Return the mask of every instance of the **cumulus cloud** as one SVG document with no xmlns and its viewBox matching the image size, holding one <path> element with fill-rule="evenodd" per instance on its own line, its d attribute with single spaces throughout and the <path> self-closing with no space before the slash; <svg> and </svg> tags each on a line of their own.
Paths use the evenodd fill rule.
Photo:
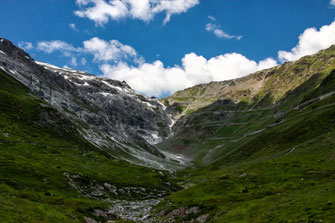
<svg viewBox="0 0 335 223">
<path fill-rule="evenodd" d="M 335 0 L 331 0 L 330 3 L 330 5 L 335 6 Z"/>
<path fill-rule="evenodd" d="M 94 59 L 93 61 L 98 63 L 102 62 L 107 63 L 105 62 L 116 63 L 122 61 L 130 61 L 138 64 L 142 63 L 143 59 L 142 57 L 138 56 L 136 50 L 132 47 L 128 45 L 123 44 L 117 40 L 106 41 L 96 37 L 90 39 L 83 42 L 83 47 L 76 47 L 66 42 L 60 40 L 46 41 L 40 41 L 37 45 L 37 49 L 46 53 L 50 54 L 56 52 L 61 52 L 63 56 L 72 58 L 70 64 L 77 66 L 77 61 L 74 62 L 75 56 L 86 55 L 93 55 Z M 81 64 L 86 65 L 86 60 L 84 57 L 81 61 Z"/>
<path fill-rule="evenodd" d="M 243 56 L 243 55 L 235 53 L 226 54 L 215 57 L 208 60 L 205 58 L 194 53 L 191 53 L 184 56 L 181 66 L 167 67 L 160 61 L 156 61 L 152 63 L 144 63 L 136 67 L 121 62 L 115 65 L 104 64 L 100 66 L 100 68 L 106 77 L 125 81 L 136 90 L 145 94 L 158 97 L 166 94 L 170 94 L 176 91 L 202 83 L 207 83 L 211 81 L 221 81 L 241 77 L 256 71 L 276 66 L 277 62 L 273 59 L 269 58 L 258 63 Z"/>
<path fill-rule="evenodd" d="M 285 51 L 279 51 L 278 54 L 279 60 L 282 62 L 298 60 L 300 58 L 304 56 L 314 54 L 323 49 L 329 48 L 331 45 L 335 44 L 335 21 L 329 25 L 322 26 L 319 31 L 315 28 L 308 28 L 300 35 L 298 44 L 289 52 Z"/>
<path fill-rule="evenodd" d="M 82 58 L 81 61 L 81 65 L 85 66 L 87 64 L 87 60 L 84 58 Z"/>
<path fill-rule="evenodd" d="M 211 81 L 221 81 L 241 77 L 256 71 L 276 66 L 277 62 L 273 58 L 268 58 L 259 62 L 253 61 L 238 53 L 230 53 L 207 59 L 194 53 L 187 54 L 182 58 L 180 66 L 166 67 L 162 62 L 158 60 L 152 63 L 146 63 L 142 57 L 138 55 L 135 49 L 116 40 L 106 41 L 96 37 L 83 42 L 83 47 L 77 48 L 65 42 L 58 40 L 38 43 L 38 49 L 47 53 L 60 52 L 64 55 L 70 57 L 69 65 L 75 67 L 79 64 L 76 58 L 81 57 L 80 65 L 86 65 L 87 61 L 83 56 L 92 55 L 94 63 L 98 64 L 104 76 L 112 79 L 123 80 L 136 90 L 149 96 L 161 96 L 165 94 L 170 94 L 176 91 L 202 83 L 207 83 Z"/>
<path fill-rule="evenodd" d="M 77 67 L 78 63 L 77 64 L 77 59 L 74 57 L 72 57 L 70 62 L 70 66 L 71 65 L 75 67 Z"/>
<path fill-rule="evenodd" d="M 57 51 L 63 52 L 66 55 L 73 51 L 77 51 L 80 49 L 77 49 L 70 44 L 67 43 L 63 41 L 57 40 L 53 40 L 55 41 L 41 41 L 37 43 L 37 49 L 41 51 L 45 52 L 49 54 L 53 53 Z"/>
<path fill-rule="evenodd" d="M 208 19 L 209 19 L 214 22 L 215 20 L 216 22 L 216 18 L 210 15 L 209 14 Z"/>
<path fill-rule="evenodd" d="M 101 26 L 105 24 L 110 20 L 116 20 L 129 17 L 135 19 L 139 19 L 148 22 L 152 20 L 155 15 L 163 12 L 166 14 L 166 18 L 164 20 L 164 24 L 168 22 L 173 14 L 179 14 L 187 12 L 191 8 L 199 4 L 199 0 L 108 0 L 110 1 L 102 0 L 76 0 L 76 4 L 81 8 L 73 13 L 78 16 L 82 18 L 87 18 L 94 21 L 96 24 Z"/>
<path fill-rule="evenodd" d="M 106 62 L 111 61 L 115 62 L 123 60 L 133 59 L 137 59 L 137 54 L 136 50 L 132 47 L 128 45 L 125 45 L 121 43 L 117 40 L 113 40 L 107 41 L 95 37 L 91 39 L 83 42 L 84 48 L 86 52 L 93 54 L 95 63 L 96 62 Z"/>
<path fill-rule="evenodd" d="M 72 24 L 69 24 L 69 28 L 76 32 L 78 32 L 79 31 L 74 23 L 70 23 Z"/>
<path fill-rule="evenodd" d="M 208 23 L 206 26 L 206 30 L 209 32 L 211 32 L 217 36 L 218 38 L 235 39 L 239 40 L 243 37 L 241 36 L 239 36 L 231 35 L 225 32 L 221 29 L 220 28 L 218 25 L 212 23 Z M 214 20 L 212 19 L 216 19 L 213 17 L 209 17 L 212 21 L 216 21 Z"/>
<path fill-rule="evenodd" d="M 25 42 L 21 41 L 23 42 L 19 42 L 18 46 L 22 49 L 25 50 L 29 50 L 33 49 L 33 44 L 30 42 Z"/>
</svg>

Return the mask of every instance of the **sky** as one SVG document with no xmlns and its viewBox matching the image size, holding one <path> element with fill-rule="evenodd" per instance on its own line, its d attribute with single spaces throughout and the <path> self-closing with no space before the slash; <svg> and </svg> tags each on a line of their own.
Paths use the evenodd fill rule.
<svg viewBox="0 0 335 223">
<path fill-rule="evenodd" d="M 96 75 L 128 82 L 131 87 L 147 96 L 165 97 L 172 94 L 176 91 L 199 84 L 236 78 L 264 69 L 276 66 L 288 61 L 296 60 L 306 55 L 310 55 L 335 44 L 335 0 L 181 0 L 1 0 L 0 9 L 0 37 L 6 38 L 25 50 L 36 60 L 62 67 L 83 70 Z"/>
</svg>

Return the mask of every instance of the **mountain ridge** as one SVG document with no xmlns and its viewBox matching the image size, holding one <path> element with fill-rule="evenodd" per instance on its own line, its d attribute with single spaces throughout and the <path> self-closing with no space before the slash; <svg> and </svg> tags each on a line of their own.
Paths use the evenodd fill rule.
<svg viewBox="0 0 335 223">
<path fill-rule="evenodd" d="M 6 40 L 0 39 L 0 183 L 0 218 L 9 222 L 52 221 L 95 223 L 113 221 L 120 222 L 124 220 L 148 222 L 332 222 L 335 198 L 334 187 L 335 79 L 335 46 L 281 66 L 257 72 L 239 79 L 200 85 L 180 91 L 169 97 L 158 101 L 140 95 L 123 82 L 101 78 L 81 71 L 58 67 L 33 60 L 29 55 Z"/>
<path fill-rule="evenodd" d="M 201 84 L 182 90 L 176 92 L 172 95 L 162 99 L 160 101 L 166 105 L 172 105 L 175 103 L 180 104 L 180 106 L 184 106 L 182 114 L 193 112 L 193 111 L 211 104 L 218 100 L 221 100 L 227 98 L 237 102 L 242 101 L 250 101 L 261 89 L 266 88 L 265 83 L 269 81 L 270 78 L 278 73 L 298 73 L 291 70 L 290 69 L 298 63 L 302 64 L 306 62 L 308 64 L 308 60 L 316 56 L 322 56 L 335 49 L 335 44 L 327 49 L 321 51 L 313 55 L 306 56 L 296 61 L 286 62 L 284 64 L 271 68 L 252 73 L 243 77 L 224 81 L 214 81 L 209 83 Z M 293 89 L 299 86 L 309 75 L 302 75 L 303 77 L 301 80 L 293 85 L 289 85 L 284 92 L 277 96 L 283 96 L 289 89 Z M 333 60 L 333 57 L 330 57 L 330 64 Z"/>
<path fill-rule="evenodd" d="M 318 101 L 322 95 L 313 95 L 313 91 L 318 88 L 335 68 L 335 45 L 314 55 L 304 57 L 297 61 L 286 63 L 280 66 L 257 72 L 239 79 L 200 85 L 178 92 L 171 96 L 161 100 L 167 107 L 167 111 L 175 117 L 177 121 L 173 128 L 174 135 L 157 146 L 161 149 L 181 153 L 199 163 L 211 163 L 211 157 L 219 157 L 224 154 L 215 155 L 215 151 L 226 150 L 218 147 L 223 144 L 229 144 L 232 149 L 240 141 L 244 141 L 250 136 L 261 132 L 274 125 L 278 125 L 286 114 L 300 106 L 301 108 Z M 333 90 L 324 90 L 322 99 L 326 99 Z M 198 159 L 206 159 L 202 161 Z"/>
<path fill-rule="evenodd" d="M 12 44 L 9 40 L 0 39 L 0 68 L 25 85 L 36 95 L 45 100 L 77 124 L 77 127 L 82 136 L 96 146 L 116 157 L 141 165 L 151 166 L 156 168 L 169 169 L 174 169 L 176 165 L 170 165 L 169 159 L 174 155 L 165 152 L 165 155 L 156 149 L 153 145 L 161 141 L 170 134 L 170 126 L 172 122 L 171 118 L 164 112 L 165 107 L 155 100 L 151 99 L 139 94 L 133 90 L 124 82 L 117 81 L 95 76 L 82 71 L 62 68 L 40 62 L 36 62 L 26 53 Z"/>
</svg>

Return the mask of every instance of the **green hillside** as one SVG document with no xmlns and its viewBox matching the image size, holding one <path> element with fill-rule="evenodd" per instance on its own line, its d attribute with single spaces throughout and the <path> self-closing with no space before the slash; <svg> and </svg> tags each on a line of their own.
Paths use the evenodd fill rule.
<svg viewBox="0 0 335 223">
<path fill-rule="evenodd" d="M 151 218 L 137 222 L 320 222 L 334 222 L 335 204 L 335 46 L 316 54 L 235 80 L 205 84 L 184 90 L 162 100 L 167 106 L 166 110 L 178 120 L 173 127 L 173 136 L 157 145 L 158 149 L 185 155 L 193 161 L 189 167 L 174 174 L 138 166 L 112 158 L 103 151 L 89 143 L 80 134 L 80 128 L 48 104 L 30 93 L 28 89 L 5 73 L 0 70 L 0 222 L 84 222 L 88 223 L 103 222 L 123 222 L 107 210 L 117 209 L 119 216 L 126 215 L 128 219 L 134 219 L 126 210 L 146 209 L 148 214 L 155 202 L 161 201 L 152 211 Z M 145 203 L 152 198 L 154 203 Z M 144 202 L 143 206 L 135 202 Z"/>
<path fill-rule="evenodd" d="M 335 72 L 335 48 L 333 47 L 315 55 L 303 58 L 296 62 L 285 64 L 272 70 L 264 71 L 268 76 L 262 88 L 255 92 L 253 97 L 237 99 L 230 95 L 225 95 L 219 100 L 207 106 L 199 108 L 180 119 L 175 126 L 177 133 L 168 141 L 161 144 L 161 148 L 179 152 L 193 158 L 195 167 L 179 172 L 179 181 L 187 188 L 171 195 L 155 209 L 161 221 L 167 220 L 179 222 L 204 219 L 208 222 L 334 222 L 335 206 Z"/>
<path fill-rule="evenodd" d="M 229 151 L 216 162 L 206 167 L 195 169 L 190 169 L 180 173 L 180 180 L 186 185 L 195 185 L 168 197 L 164 203 L 160 204 L 159 210 L 171 210 L 183 207 L 201 207 L 200 212 L 195 216 L 185 217 L 192 219 L 205 214 L 210 214 L 207 222 L 333 222 L 335 210 L 335 133 L 335 95 L 326 100 L 311 105 L 305 108 L 303 113 L 297 116 L 292 120 L 268 130 Z"/>
<path fill-rule="evenodd" d="M 165 176 L 165 173 L 142 167 L 137 166 L 121 161 L 112 159 L 95 147 L 83 140 L 78 134 L 73 124 L 59 113 L 44 102 L 31 95 L 25 87 L 0 70 L 0 215 L 0 222 L 12 223 L 23 222 L 84 222 L 84 217 L 104 221 L 108 219 L 93 214 L 94 209 L 107 210 L 110 205 L 107 198 L 112 199 L 140 200 L 147 196 L 156 197 L 158 192 L 164 191 L 169 193 L 179 188 Z M 106 183 L 121 189 L 127 187 L 145 187 L 145 193 L 126 193 L 117 195 L 106 189 Z"/>
<path fill-rule="evenodd" d="M 292 119 L 304 113 L 303 107 L 327 98 L 328 93 L 335 91 L 333 84 L 333 79 L 335 67 L 335 46 L 322 51 L 315 55 L 305 57 L 295 62 L 290 62 L 278 67 L 252 74 L 243 78 L 231 81 L 212 83 L 201 86 L 205 90 L 203 94 L 198 96 L 201 99 L 196 99 L 188 105 L 185 101 L 178 105 L 184 105 L 186 110 L 186 114 L 180 118 L 174 127 L 175 133 L 173 137 L 158 146 L 162 149 L 181 153 L 194 159 L 196 164 L 203 164 L 207 165 L 226 155 L 240 145 L 246 143 L 262 132 L 274 126 Z M 216 101 L 204 107 L 200 106 L 202 100 L 210 98 Z M 181 92 L 176 93 L 172 98 L 176 97 L 175 95 L 180 95 L 187 96 L 192 90 L 192 88 Z M 230 89 L 226 94 L 216 90 L 217 88 Z M 242 87 L 247 88 L 249 93 L 240 94 Z M 245 83 L 258 82 L 257 87 Z M 177 106 L 175 102 L 168 109 L 172 109 Z M 217 92 L 215 98 L 212 93 L 205 93 L 214 91 Z M 171 96 L 165 99 L 172 102 Z M 194 108 L 191 112 L 187 108 Z M 233 89 L 230 85 L 234 85 Z"/>
</svg>

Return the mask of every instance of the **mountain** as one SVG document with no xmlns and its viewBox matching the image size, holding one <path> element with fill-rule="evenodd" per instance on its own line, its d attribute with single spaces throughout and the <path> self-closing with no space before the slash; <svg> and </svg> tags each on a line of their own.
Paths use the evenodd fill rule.
<svg viewBox="0 0 335 223">
<path fill-rule="evenodd" d="M 194 160 L 199 164 L 209 164 L 221 158 L 230 151 L 266 130 L 292 119 L 289 115 L 295 111 L 299 111 L 311 104 L 328 98 L 333 95 L 335 89 L 331 85 L 327 88 L 323 87 L 335 68 L 335 45 L 322 51 L 315 55 L 307 56 L 295 62 L 288 62 L 280 66 L 258 72 L 238 79 L 199 85 L 177 92 L 171 96 L 160 100 L 167 106 L 167 110 L 177 121 L 173 128 L 174 135 L 160 144 L 158 148 L 180 153 Z"/>
<path fill-rule="evenodd" d="M 320 51 L 318 54 L 304 57 L 297 61 L 293 62 L 287 62 L 280 66 L 254 73 L 241 78 L 219 82 L 212 82 L 208 84 L 203 84 L 179 91 L 168 97 L 160 100 L 165 103 L 173 113 L 173 108 L 179 105 L 178 114 L 173 115 L 180 117 L 183 114 L 189 114 L 199 109 L 207 106 L 219 100 L 223 100 L 227 99 L 236 103 L 245 102 L 253 106 L 260 106 L 268 104 L 275 104 L 283 98 L 287 92 L 296 88 L 313 76 L 320 73 L 327 75 L 334 67 L 334 57 L 335 45 L 328 49 Z M 320 83 L 320 80 L 314 80 L 316 85 Z M 323 77 L 319 77 L 321 80 Z"/>
<path fill-rule="evenodd" d="M 126 83 L 95 76 L 81 71 L 58 67 L 37 61 L 5 39 L 0 39 L 0 222 L 7 222 L 168 222 L 333 222 L 335 210 L 335 137 L 335 46 L 310 56 L 237 79 L 198 85 L 178 92 L 169 97 L 158 100 L 145 97 L 130 88 Z"/>
<path fill-rule="evenodd" d="M 165 107 L 155 99 L 151 99 L 141 95 L 129 87 L 126 83 L 96 76 L 80 71 L 58 67 L 44 63 L 35 61 L 26 53 L 12 44 L 11 42 L 5 39 L 0 39 L 0 68 L 8 74 L 28 87 L 33 94 L 47 102 L 74 123 L 81 136 L 97 147 L 114 157 L 119 158 L 135 164 L 162 169 L 173 169 L 178 168 L 176 164 L 170 161 L 176 159 L 174 155 L 166 152 L 160 152 L 153 146 L 169 136 L 171 132 L 172 118 L 164 111 Z"/>
<path fill-rule="evenodd" d="M 147 200 L 156 202 L 171 192 L 178 190 L 179 186 L 169 177 L 169 173 L 138 166 L 130 163 L 112 158 L 108 153 L 93 145 L 89 141 L 85 140 L 77 130 L 75 123 L 44 101 L 31 94 L 29 89 L 4 72 L 0 70 L 0 222 L 84 222 L 88 219 L 95 219 L 101 221 L 116 219 L 117 215 L 110 211 L 110 200 L 121 202 L 120 200 Z"/>
<path fill-rule="evenodd" d="M 186 188 L 165 198 L 154 210 L 162 222 L 178 222 L 194 220 L 200 222 L 334 222 L 335 183 L 334 179 L 335 143 L 335 45 L 316 54 L 302 58 L 298 61 L 286 63 L 281 66 L 255 73 L 240 79 L 199 85 L 176 93 L 172 96 L 161 100 L 168 106 L 167 110 L 178 119 L 173 128 L 175 134 L 167 140 L 159 144 L 158 148 L 180 153 L 192 159 L 195 167 L 178 172 L 178 181 Z"/>
<path fill-rule="evenodd" d="M 105 79 L 95 79 L 88 75 L 78 71 L 64 70 L 53 67 L 57 72 L 49 71 L 43 67 L 51 65 L 40 65 L 30 58 L 28 54 L 13 46 L 11 42 L 3 39 L 0 42 L 0 149 L 0 222 L 105 222 L 109 220 L 117 220 L 120 216 L 119 207 L 128 203 L 147 208 L 143 211 L 127 215 L 134 220 L 137 215 L 145 216 L 153 205 L 172 192 L 180 189 L 168 172 L 136 165 L 126 161 L 121 155 L 116 159 L 111 151 L 114 147 L 106 148 L 88 136 L 90 132 L 87 128 L 96 125 L 95 120 L 89 121 L 96 115 L 94 109 L 102 109 L 111 104 L 107 101 L 101 107 L 91 105 L 94 101 L 84 103 L 80 101 L 85 99 L 84 93 L 89 93 L 93 88 L 85 89 L 75 84 L 85 77 L 91 78 L 87 82 L 95 87 Z M 145 104 L 146 98 L 138 99 L 139 95 L 129 89 L 133 96 L 118 95 L 127 99 L 133 110 L 143 111 L 143 115 L 150 114 L 149 105 Z M 122 139 L 120 135 L 118 140 L 127 140 L 133 143 L 136 138 L 143 148 L 150 149 L 148 153 L 163 157 L 161 153 L 149 146 L 141 136 Z M 112 129 L 109 125 L 113 118 L 102 116 L 101 121 L 107 122 L 97 125 L 96 133 L 103 128 Z M 164 114 L 158 113 L 147 117 L 153 121 L 157 119 L 164 121 Z M 108 81 L 110 85 L 115 84 L 128 90 L 127 84 L 119 82 Z M 109 89 L 107 84 L 103 84 L 100 91 L 115 92 Z M 149 101 L 150 104 L 160 106 L 157 102 Z M 164 160 L 160 158 L 162 162 L 158 164 L 164 167 Z M 107 134 L 118 134 L 116 130 Z M 120 126 L 127 124 L 120 121 Z M 151 160 L 148 165 L 157 161 Z M 134 127 L 139 123 L 132 123 Z M 127 134 L 131 135 L 131 128 Z M 97 100 L 103 99 L 97 96 Z M 68 74 L 68 79 L 64 78 Z"/>
</svg>

